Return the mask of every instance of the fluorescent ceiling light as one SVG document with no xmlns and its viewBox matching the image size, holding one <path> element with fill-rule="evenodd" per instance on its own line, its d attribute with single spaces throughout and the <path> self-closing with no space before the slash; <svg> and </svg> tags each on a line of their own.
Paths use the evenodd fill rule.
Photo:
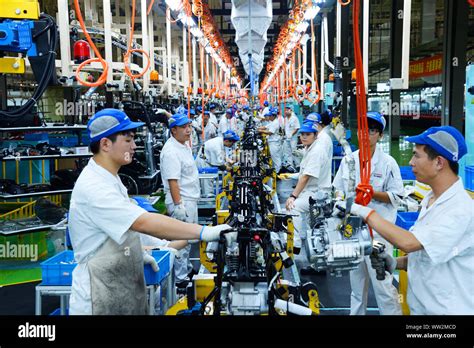
<svg viewBox="0 0 474 348">
<path fill-rule="evenodd" d="M 313 6 L 306 10 L 304 17 L 305 20 L 310 20 L 314 18 L 319 12 L 320 11 L 320 7 L 318 6 Z"/>
</svg>

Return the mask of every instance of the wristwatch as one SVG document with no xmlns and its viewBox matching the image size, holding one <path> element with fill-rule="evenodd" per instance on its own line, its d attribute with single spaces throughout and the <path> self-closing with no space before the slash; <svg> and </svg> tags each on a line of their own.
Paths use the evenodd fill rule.
<svg viewBox="0 0 474 348">
<path fill-rule="evenodd" d="M 297 199 L 297 198 L 293 193 L 289 196 L 295 199 Z"/>
</svg>

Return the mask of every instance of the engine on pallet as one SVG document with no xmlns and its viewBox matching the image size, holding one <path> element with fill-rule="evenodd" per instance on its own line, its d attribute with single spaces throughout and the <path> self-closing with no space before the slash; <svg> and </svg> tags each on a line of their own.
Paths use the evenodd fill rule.
<svg viewBox="0 0 474 348">
<path fill-rule="evenodd" d="M 338 213 L 338 209 L 336 206 L 337 200 L 331 199 L 330 194 L 326 192 L 317 192 L 314 197 L 310 197 L 310 229 L 308 233 L 305 247 L 310 262 L 315 269 L 319 271 L 327 270 L 332 275 L 340 276 L 343 271 L 349 271 L 356 268 L 366 255 L 370 255 L 372 251 L 372 239 L 368 227 L 360 217 L 351 215 L 342 210 Z M 348 199 L 346 203 L 348 208 L 352 203 L 352 199 Z M 350 207 L 345 210 L 350 211 Z"/>
</svg>

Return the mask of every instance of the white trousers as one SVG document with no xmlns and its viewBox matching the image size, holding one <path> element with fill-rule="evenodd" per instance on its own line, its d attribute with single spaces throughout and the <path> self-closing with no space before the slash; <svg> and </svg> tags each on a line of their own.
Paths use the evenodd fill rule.
<svg viewBox="0 0 474 348">
<path fill-rule="evenodd" d="M 277 173 L 280 171 L 282 163 L 282 150 L 281 143 L 276 141 L 275 142 L 271 141 L 268 142 L 271 157 L 273 162 L 274 167 Z"/>
<path fill-rule="evenodd" d="M 369 284 L 370 282 L 373 288 L 380 315 L 402 315 L 401 307 L 397 290 L 392 283 L 393 281 L 393 275 L 386 274 L 385 280 L 380 281 L 376 279 L 376 271 L 372 268 L 369 256 L 365 256 L 365 260 L 360 263 L 357 269 L 350 272 L 351 296 L 351 315 L 366 315 Z M 389 243 L 380 237 L 375 239 L 385 244 L 387 254 L 393 255 L 393 246 Z"/>
<path fill-rule="evenodd" d="M 294 202 L 295 207 L 291 210 L 290 214 L 298 216 L 293 216 L 293 223 L 295 228 L 294 239 L 294 246 L 302 249 L 301 252 L 304 252 L 304 244 L 306 240 L 307 231 L 310 227 L 308 223 L 309 219 L 309 197 L 315 193 L 312 191 L 303 191 L 299 196 Z"/>
<path fill-rule="evenodd" d="M 296 169 L 297 166 L 299 166 L 299 162 L 293 155 L 293 150 L 294 152 L 297 148 L 298 138 L 294 136 L 290 139 L 285 139 L 283 143 L 283 165 L 288 166 L 292 166 Z"/>
<path fill-rule="evenodd" d="M 180 250 L 180 257 L 175 259 L 173 266 L 174 266 L 175 279 L 177 283 L 184 280 L 193 267 L 189 259 L 189 255 L 191 247 L 191 245 L 189 245 L 184 248 Z M 187 200 L 183 199 L 183 203 L 185 207 L 187 215 L 185 222 L 192 223 L 198 223 L 198 212 L 197 201 Z M 170 216 L 174 210 L 174 204 L 167 204 L 167 211 Z"/>
</svg>

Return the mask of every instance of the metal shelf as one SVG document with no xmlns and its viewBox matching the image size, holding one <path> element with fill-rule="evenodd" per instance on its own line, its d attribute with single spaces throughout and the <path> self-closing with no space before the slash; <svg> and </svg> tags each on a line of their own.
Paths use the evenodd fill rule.
<svg viewBox="0 0 474 348">
<path fill-rule="evenodd" d="M 47 196 L 61 194 L 68 194 L 72 192 L 72 188 L 67 190 L 61 190 L 51 191 L 37 192 L 21 194 L 13 195 L 8 194 L 4 194 L 0 195 L 0 199 L 8 200 L 11 199 L 27 198 L 31 197 L 40 196 Z"/>
<path fill-rule="evenodd" d="M 0 161 L 4 161 L 23 160 L 37 160 L 52 159 L 56 159 L 77 158 L 87 158 L 92 156 L 92 154 L 69 154 L 65 155 L 51 155 L 29 156 L 19 156 L 17 157 L 13 156 L 9 156 L 1 158 Z"/>
</svg>

